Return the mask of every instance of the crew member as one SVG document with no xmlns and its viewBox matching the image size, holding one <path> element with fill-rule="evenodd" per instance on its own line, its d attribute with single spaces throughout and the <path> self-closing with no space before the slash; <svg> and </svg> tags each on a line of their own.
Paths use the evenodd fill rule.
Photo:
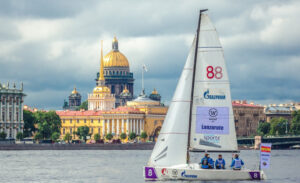
<svg viewBox="0 0 300 183">
<path fill-rule="evenodd" d="M 210 158 L 209 154 L 205 154 L 204 159 L 203 157 L 200 163 L 201 164 L 201 168 L 206 169 L 213 169 L 213 165 L 214 166 L 212 158 Z"/>
<path fill-rule="evenodd" d="M 239 155 L 237 154 L 235 154 L 235 158 L 232 160 L 231 167 L 233 170 L 241 170 L 241 169 L 244 164 L 243 160 L 239 158 Z"/>
<path fill-rule="evenodd" d="M 216 169 L 225 169 L 225 160 L 223 159 L 221 154 L 219 154 L 218 157 L 218 159 L 216 159 L 215 164 Z"/>
</svg>

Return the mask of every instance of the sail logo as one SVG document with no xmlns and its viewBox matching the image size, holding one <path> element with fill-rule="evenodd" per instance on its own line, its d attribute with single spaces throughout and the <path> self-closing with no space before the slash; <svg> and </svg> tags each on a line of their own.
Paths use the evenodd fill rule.
<svg viewBox="0 0 300 183">
<path fill-rule="evenodd" d="M 164 167 L 161 171 L 162 175 L 167 175 L 168 174 L 168 170 L 165 168 Z"/>
<path fill-rule="evenodd" d="M 220 94 L 216 95 L 218 94 L 212 95 L 211 96 L 210 91 L 208 88 L 204 93 L 203 95 L 204 99 L 219 100 L 225 100 L 226 98 L 227 97 L 223 94 Z"/>
<path fill-rule="evenodd" d="M 220 139 L 221 137 L 220 136 L 212 135 L 204 135 L 204 140 L 208 141 L 206 142 L 216 143 L 214 144 L 219 144 L 220 143 Z"/>
<path fill-rule="evenodd" d="M 217 117 L 218 115 L 218 110 L 214 108 L 210 108 L 212 109 L 209 109 L 209 116 L 212 117 Z"/>
<path fill-rule="evenodd" d="M 185 169 L 181 174 L 182 177 L 191 178 L 197 178 L 197 175 L 187 174 L 186 173 Z"/>
</svg>

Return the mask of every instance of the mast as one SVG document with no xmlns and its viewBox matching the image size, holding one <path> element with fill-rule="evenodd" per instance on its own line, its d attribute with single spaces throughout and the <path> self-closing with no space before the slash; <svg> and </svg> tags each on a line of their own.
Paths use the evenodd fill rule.
<svg viewBox="0 0 300 183">
<path fill-rule="evenodd" d="M 197 30 L 196 39 L 195 52 L 193 68 L 192 84 L 191 93 L 190 111 L 189 118 L 188 136 L 187 153 L 187 163 L 189 163 L 189 156 L 190 138 L 191 129 L 192 115 L 193 100 L 194 92 L 194 87 L 195 75 L 197 60 L 198 46 L 200 31 L 201 17 L 202 13 L 208 10 L 209 9 L 201 9 L 200 11 L 198 23 Z"/>
</svg>

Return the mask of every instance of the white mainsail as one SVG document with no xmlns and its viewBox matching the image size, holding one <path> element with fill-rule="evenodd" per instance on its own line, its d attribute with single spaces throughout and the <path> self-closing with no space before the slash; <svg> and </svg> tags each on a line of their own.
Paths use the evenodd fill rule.
<svg viewBox="0 0 300 183">
<path fill-rule="evenodd" d="M 195 51 L 195 38 L 191 48 L 179 81 L 171 103 L 169 108 L 161 130 L 148 164 L 154 166 L 169 166 L 179 164 L 185 164 L 187 161 L 187 148 L 188 138 L 189 118 L 190 110 L 191 92 L 192 82 L 193 66 Z"/>
<path fill-rule="evenodd" d="M 196 65 L 192 113 L 192 117 L 190 131 L 190 150 L 195 151 L 237 151 L 237 145 L 235 127 L 231 101 L 230 86 L 222 47 L 220 43 L 218 35 L 215 28 L 211 22 L 207 14 L 201 14 L 201 20 Z"/>
</svg>

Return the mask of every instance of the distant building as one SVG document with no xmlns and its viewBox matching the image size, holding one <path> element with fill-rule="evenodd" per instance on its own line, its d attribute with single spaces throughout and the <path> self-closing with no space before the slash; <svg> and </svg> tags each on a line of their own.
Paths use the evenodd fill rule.
<svg viewBox="0 0 300 183">
<path fill-rule="evenodd" d="M 109 88 L 111 92 L 115 97 L 116 98 L 115 103 L 116 108 L 122 104 L 122 99 L 121 94 L 125 88 L 126 87 L 130 94 L 131 98 L 131 101 L 134 95 L 134 81 L 133 74 L 130 70 L 129 63 L 125 55 L 124 55 L 119 51 L 118 42 L 117 38 L 115 36 L 112 42 L 112 49 L 109 53 L 104 56 L 104 71 L 105 85 Z M 98 81 L 99 75 L 101 74 L 97 73 L 97 77 L 96 81 Z"/>
<path fill-rule="evenodd" d="M 238 100 L 232 102 L 234 118 L 235 125 L 236 131 L 236 135 L 239 137 L 247 136 L 256 135 L 259 122 L 261 121 L 265 121 L 266 119 L 264 112 L 264 107 L 260 106 L 261 105 L 256 105 L 252 103 L 248 104 L 247 101 L 238 101 Z"/>
<path fill-rule="evenodd" d="M 15 139 L 18 132 L 23 132 L 24 125 L 23 116 L 23 105 L 24 97 L 26 96 L 23 92 L 23 84 L 22 84 L 20 89 L 17 89 L 15 83 L 12 88 L 9 88 L 9 83 L 5 86 L 0 83 L 0 132 L 4 131 L 7 134 L 7 138 L 11 138 Z"/>
<path fill-rule="evenodd" d="M 280 118 L 280 117 L 285 119 L 291 122 L 292 118 L 292 112 L 297 110 L 296 106 L 299 107 L 293 103 L 289 104 L 283 104 L 275 105 L 277 104 L 272 104 L 268 106 L 265 106 L 264 113 L 265 111 L 266 117 L 266 121 L 269 122 L 274 118 Z"/>
<path fill-rule="evenodd" d="M 160 95 L 155 88 L 154 89 L 150 95 L 149 98 L 153 100 L 158 101 L 160 102 L 161 100 L 161 96 Z"/>
<path fill-rule="evenodd" d="M 69 101 L 68 103 L 65 99 L 64 102 L 63 109 L 66 110 L 76 110 L 81 104 L 81 96 L 79 92 L 78 92 L 76 88 L 74 88 L 74 89 L 71 93 L 68 98 L 69 100 L 67 101 Z"/>
</svg>

